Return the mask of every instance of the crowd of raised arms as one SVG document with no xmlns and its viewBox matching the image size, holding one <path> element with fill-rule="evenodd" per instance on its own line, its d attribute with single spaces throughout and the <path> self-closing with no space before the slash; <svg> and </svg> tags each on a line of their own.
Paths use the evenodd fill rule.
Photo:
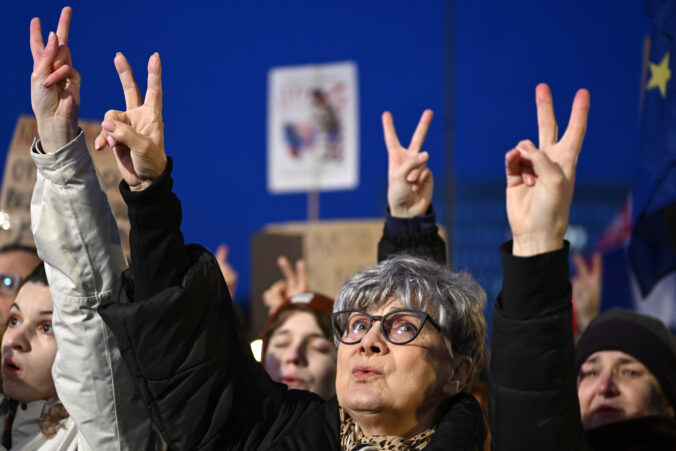
<svg viewBox="0 0 676 451">
<path fill-rule="evenodd" d="M 676 449 L 676 339 L 658 319 L 615 308 L 584 322 L 585 329 L 575 341 L 569 276 L 567 230 L 578 160 L 585 135 L 591 95 L 583 88 L 576 93 L 565 132 L 559 137 L 551 91 L 545 83 L 535 87 L 538 130 L 537 142 L 516 139 L 505 155 L 507 217 L 513 238 L 495 251 L 503 263 L 504 281 L 494 309 L 490 352 L 486 350 L 486 294 L 470 274 L 450 269 L 431 203 L 435 179 L 426 162 L 435 156 L 421 150 L 434 113 L 425 110 L 407 148 L 398 139 L 391 113 L 382 113 L 382 124 L 388 161 L 387 216 L 378 248 L 378 264 L 350 276 L 338 293 L 320 294 L 308 290 L 305 264 L 278 259 L 285 278 L 264 293 L 270 315 L 265 327 L 261 363 L 254 358 L 241 334 L 230 291 L 236 281 L 219 250 L 219 259 L 198 244 L 185 245 L 181 229 L 181 203 L 173 191 L 172 158 L 165 154 L 160 54 L 150 55 L 147 68 L 147 92 L 141 95 L 126 57 L 120 52 L 114 58 L 126 104 L 126 110 L 106 112 L 94 150 L 114 153 L 122 180 L 120 187 L 130 220 L 130 263 L 123 253 L 117 227 L 78 121 L 80 79 L 67 45 L 72 10 L 67 6 L 45 43 L 39 18 L 30 21 L 30 46 L 34 63 L 31 78 L 31 99 L 39 136 L 28 150 L 38 169 L 31 205 L 32 230 L 37 250 L 16 245 L 0 249 L 0 318 L 2 325 L 2 445 L 4 449 L 49 450 L 482 450 L 490 446 L 496 450 Z"/>
</svg>

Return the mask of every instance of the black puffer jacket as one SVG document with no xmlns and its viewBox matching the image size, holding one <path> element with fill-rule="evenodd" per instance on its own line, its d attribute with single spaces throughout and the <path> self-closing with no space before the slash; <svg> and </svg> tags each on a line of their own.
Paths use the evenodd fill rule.
<svg viewBox="0 0 676 451">
<path fill-rule="evenodd" d="M 129 208 L 131 231 L 132 270 L 125 272 L 120 303 L 103 307 L 100 312 L 116 337 L 124 357 L 135 379 L 154 422 L 171 449 L 182 450 L 202 449 L 235 450 L 336 450 L 340 449 L 338 406 L 335 398 L 327 402 L 309 392 L 287 389 L 285 385 L 273 382 L 262 367 L 253 358 L 238 336 L 230 297 L 216 260 L 208 251 L 198 246 L 185 246 L 180 231 L 181 214 L 179 201 L 171 191 L 170 162 L 166 172 L 145 191 L 133 194 L 123 183 L 121 190 Z M 479 404 L 469 395 L 462 394 L 451 399 L 440 408 L 439 426 L 426 450 L 481 450 L 485 435 L 485 429 Z"/>
<path fill-rule="evenodd" d="M 511 254 L 511 242 L 501 247 L 504 272 L 503 288 L 494 308 L 492 347 L 489 384 L 489 410 L 493 450 L 557 450 L 566 451 L 586 449 L 603 450 L 676 450 L 676 421 L 665 417 L 649 417 L 620 422 L 585 432 L 581 422 L 576 380 L 572 322 L 571 287 L 568 278 L 568 248 L 527 258 L 516 257 Z"/>
</svg>

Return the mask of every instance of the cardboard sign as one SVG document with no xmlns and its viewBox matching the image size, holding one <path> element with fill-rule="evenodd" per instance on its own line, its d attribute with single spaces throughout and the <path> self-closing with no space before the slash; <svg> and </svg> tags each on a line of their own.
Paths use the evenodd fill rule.
<svg viewBox="0 0 676 451">
<path fill-rule="evenodd" d="M 30 205 L 32 192 L 36 179 L 36 167 L 30 156 L 30 150 L 34 137 L 38 136 L 35 117 L 23 115 L 19 117 L 6 159 L 0 199 L 0 246 L 16 243 L 31 246 L 35 246 L 30 226 Z M 117 188 L 121 179 L 112 151 L 108 147 L 101 152 L 94 151 L 94 140 L 100 131 L 100 123 L 93 121 L 80 121 L 79 125 L 84 131 L 88 145 L 98 172 L 119 227 L 124 252 L 129 256 L 129 224 L 126 206 Z"/>
<path fill-rule="evenodd" d="M 278 256 L 285 255 L 293 264 L 299 258 L 304 258 L 308 272 L 308 284 L 310 290 L 335 298 L 347 278 L 361 270 L 377 263 L 377 251 L 378 243 L 383 233 L 384 219 L 366 219 L 362 220 L 340 220 L 309 222 L 295 222 L 267 225 L 264 230 L 253 236 L 251 244 L 252 253 L 251 262 L 252 284 L 251 288 L 250 317 L 251 335 L 259 336 L 267 319 L 268 312 L 262 301 L 262 293 L 283 276 L 276 263 Z M 440 234 L 445 238 L 447 233 L 440 226 Z"/>
</svg>

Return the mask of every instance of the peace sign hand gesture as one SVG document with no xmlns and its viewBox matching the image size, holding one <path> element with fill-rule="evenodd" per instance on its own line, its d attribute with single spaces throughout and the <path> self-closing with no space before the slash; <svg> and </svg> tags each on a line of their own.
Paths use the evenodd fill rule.
<svg viewBox="0 0 676 451">
<path fill-rule="evenodd" d="M 539 134 L 539 150 L 530 140 L 524 140 L 506 154 L 505 161 L 507 180 L 506 198 L 508 218 L 513 236 L 513 254 L 517 256 L 530 256 L 559 249 L 563 246 L 563 239 L 568 223 L 573 194 L 577 163 L 586 130 L 588 112 L 590 103 L 588 90 L 580 89 L 575 96 L 568 126 L 562 138 L 557 141 L 558 133 L 553 108 L 552 96 L 549 87 L 544 83 L 536 86 L 536 98 Z"/>
<path fill-rule="evenodd" d="M 34 63 L 31 78 L 31 103 L 37 122 L 38 132 L 43 150 L 48 153 L 58 150 L 77 136 L 79 129 L 77 119 L 80 101 L 80 87 L 81 79 L 79 74 L 72 66 L 70 51 L 67 45 L 72 10 L 69 6 L 62 9 L 56 33 L 50 32 L 47 44 L 44 44 L 41 27 L 41 22 L 39 18 L 33 18 L 30 23 L 30 47 Z"/>
<path fill-rule="evenodd" d="M 146 188 L 163 173 L 167 163 L 164 144 L 162 108 L 161 61 L 158 53 L 153 54 L 148 61 L 148 84 L 145 99 L 141 97 L 138 86 L 135 81 L 130 65 L 123 54 L 119 53 L 113 59 L 123 88 L 127 111 L 110 110 L 105 114 L 101 132 L 94 142 L 97 150 L 103 149 L 107 144 L 114 149 L 118 167 L 122 176 L 132 191 L 140 191 Z"/>
<path fill-rule="evenodd" d="M 413 135 L 408 148 L 404 148 L 400 143 L 395 128 L 391 112 L 383 112 L 382 121 L 385 141 L 388 152 L 388 203 L 392 216 L 406 218 L 425 214 L 431 202 L 433 190 L 433 178 L 432 173 L 426 165 L 430 155 L 426 152 L 420 152 L 434 113 L 430 110 L 425 110 Z"/>
</svg>

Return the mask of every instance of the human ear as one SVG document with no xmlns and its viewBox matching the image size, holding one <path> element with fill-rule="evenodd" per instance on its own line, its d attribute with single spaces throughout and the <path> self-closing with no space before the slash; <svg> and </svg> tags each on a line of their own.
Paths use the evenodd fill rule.
<svg viewBox="0 0 676 451">
<path fill-rule="evenodd" d="M 472 362 L 469 357 L 461 355 L 456 355 L 451 362 L 451 371 L 450 371 L 446 382 L 444 385 L 444 392 L 452 397 L 461 392 L 472 372 Z"/>
</svg>

